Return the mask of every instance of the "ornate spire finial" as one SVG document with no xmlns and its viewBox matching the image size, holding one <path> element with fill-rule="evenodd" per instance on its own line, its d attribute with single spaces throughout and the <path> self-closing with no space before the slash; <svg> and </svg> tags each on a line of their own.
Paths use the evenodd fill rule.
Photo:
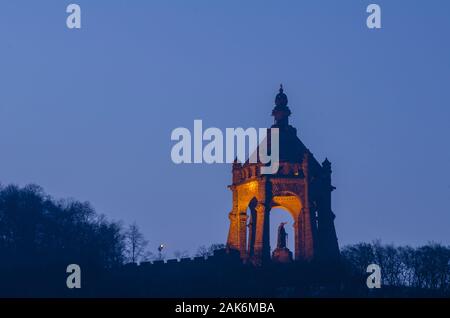
<svg viewBox="0 0 450 318">
<path fill-rule="evenodd" d="M 276 95 L 275 100 L 275 106 L 273 110 L 272 111 L 272 116 L 274 116 L 275 122 L 274 126 L 279 127 L 283 127 L 288 126 L 288 117 L 290 116 L 291 112 L 288 106 L 288 100 L 287 96 L 284 92 L 283 84 L 280 84 L 279 93 Z"/>
<path fill-rule="evenodd" d="M 284 85 L 280 84 L 279 92 L 276 96 L 275 101 L 275 105 L 279 107 L 286 107 L 288 103 L 288 100 L 286 95 L 284 92 L 283 86 Z"/>
</svg>

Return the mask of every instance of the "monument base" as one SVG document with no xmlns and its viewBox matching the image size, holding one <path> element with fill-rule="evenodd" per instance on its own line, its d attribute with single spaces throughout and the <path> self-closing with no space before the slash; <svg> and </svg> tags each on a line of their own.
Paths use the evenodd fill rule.
<svg viewBox="0 0 450 318">
<path fill-rule="evenodd" d="M 273 251 L 272 256 L 272 261 L 278 263 L 288 263 L 293 261 L 293 255 L 291 251 L 287 248 L 277 248 Z"/>
</svg>

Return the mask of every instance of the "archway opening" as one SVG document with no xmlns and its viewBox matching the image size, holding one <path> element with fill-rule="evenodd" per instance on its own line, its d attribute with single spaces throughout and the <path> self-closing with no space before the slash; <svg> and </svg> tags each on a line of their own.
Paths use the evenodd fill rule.
<svg viewBox="0 0 450 318">
<path fill-rule="evenodd" d="M 286 245 L 288 249 L 292 252 L 294 252 L 294 227 L 293 229 L 294 222 L 293 218 L 289 212 L 285 209 L 277 207 L 271 209 L 270 216 L 270 247 L 271 253 L 277 248 L 278 230 L 281 223 L 285 223 L 284 228 L 287 234 Z"/>
</svg>

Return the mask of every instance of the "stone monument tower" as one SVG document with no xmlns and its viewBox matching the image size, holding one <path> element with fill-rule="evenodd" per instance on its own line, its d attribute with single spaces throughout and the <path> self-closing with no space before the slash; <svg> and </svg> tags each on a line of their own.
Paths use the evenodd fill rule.
<svg viewBox="0 0 450 318">
<path fill-rule="evenodd" d="M 227 248 L 238 250 L 242 259 L 260 265 L 271 260 L 270 236 L 270 212 L 272 208 L 283 208 L 289 212 L 293 220 L 294 244 L 294 261 L 309 261 L 316 259 L 327 261 L 337 260 L 339 256 L 339 251 L 334 223 L 335 216 L 331 208 L 331 192 L 335 189 L 331 183 L 331 164 L 326 158 L 321 165 L 297 136 L 297 130 L 289 124 L 289 118 L 291 111 L 288 106 L 288 99 L 281 86 L 275 100 L 275 106 L 271 112 L 275 122 L 271 127 L 279 129 L 279 168 L 276 174 L 260 174 L 261 163 L 234 163 L 232 169 L 232 183 L 229 187 L 232 192 L 232 209 L 229 215 L 230 224 L 227 242 Z"/>
</svg>

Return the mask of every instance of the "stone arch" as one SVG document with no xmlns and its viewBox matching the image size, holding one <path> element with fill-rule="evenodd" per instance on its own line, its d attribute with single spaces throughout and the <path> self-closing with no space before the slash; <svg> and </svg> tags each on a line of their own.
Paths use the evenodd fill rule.
<svg viewBox="0 0 450 318">
<path fill-rule="evenodd" d="M 282 191 L 284 192 L 277 193 L 272 197 L 271 208 L 279 208 L 284 209 L 289 212 L 294 219 L 298 218 L 301 212 L 303 205 L 299 196 L 291 192 L 287 191 Z"/>
</svg>

